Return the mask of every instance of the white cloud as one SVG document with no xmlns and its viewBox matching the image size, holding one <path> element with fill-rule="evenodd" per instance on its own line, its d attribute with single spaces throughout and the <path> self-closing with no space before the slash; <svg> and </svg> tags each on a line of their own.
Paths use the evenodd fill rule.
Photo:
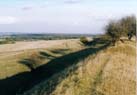
<svg viewBox="0 0 137 95">
<path fill-rule="evenodd" d="M 79 3 L 80 3 L 81 0 L 65 0 L 64 3 L 72 4 Z"/>
<path fill-rule="evenodd" d="M 34 7 L 28 6 L 26 6 L 21 9 L 23 10 L 30 10 Z"/>
<path fill-rule="evenodd" d="M 18 20 L 16 17 L 8 16 L 0 16 L 0 24 L 13 24 L 19 21 Z"/>
</svg>

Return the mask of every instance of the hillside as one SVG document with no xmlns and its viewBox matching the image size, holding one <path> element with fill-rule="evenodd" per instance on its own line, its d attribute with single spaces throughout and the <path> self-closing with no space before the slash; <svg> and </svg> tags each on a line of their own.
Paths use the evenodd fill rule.
<svg viewBox="0 0 137 95">
<path fill-rule="evenodd" d="M 81 44 L 80 44 L 79 40 L 75 39 L 70 39 L 72 40 L 61 40 L 45 41 L 44 40 L 40 41 L 26 41 L 28 42 L 20 41 L 13 44 L 6 44 L 0 45 L 0 79 L 3 79 L 19 73 L 22 72 L 27 71 L 31 71 L 28 68 L 19 62 L 20 61 L 24 59 L 29 58 L 32 54 L 37 55 L 39 55 L 39 52 L 44 52 L 48 54 L 45 56 L 44 63 L 46 63 L 52 59 L 54 59 L 50 57 L 50 59 L 48 56 L 52 56 L 57 57 L 76 51 L 82 48 Z"/>
<path fill-rule="evenodd" d="M 136 52 L 135 41 L 125 41 L 124 43 L 118 42 L 116 46 L 109 46 L 109 41 L 101 40 L 97 39 L 97 40 L 91 42 L 90 45 L 84 46 L 79 40 L 75 39 L 76 40 L 72 39 L 68 40 L 43 41 L 19 42 L 11 44 L 6 44 L 0 45 L 0 90 L 1 88 L 0 95 L 21 95 L 24 93 L 23 95 L 135 95 L 135 58 Z M 33 64 L 37 66 L 32 70 L 28 64 Z"/>
<path fill-rule="evenodd" d="M 28 82 L 30 81 L 35 79 L 34 77 L 39 78 L 39 81 L 35 83 L 32 81 L 32 87 L 40 82 L 40 81 L 44 80 L 44 77 L 40 78 L 41 74 L 39 74 L 33 77 L 33 73 L 31 73 L 31 69 L 25 64 L 29 63 L 32 60 L 37 62 L 36 67 L 41 67 L 46 64 L 50 61 L 57 58 L 65 55 L 70 53 L 78 51 L 84 48 L 83 46 L 78 39 L 71 39 L 67 40 L 63 40 L 41 41 L 29 41 L 25 42 L 19 41 L 15 43 L 11 44 L 4 44 L 0 45 L 0 90 L 0 95 L 15 95 L 15 94 L 20 92 L 24 92 L 25 88 L 26 90 L 28 86 Z M 31 88 L 30 86 L 29 88 Z"/>
<path fill-rule="evenodd" d="M 40 83 L 30 90 L 24 93 L 24 95 L 135 95 L 136 83 L 135 77 L 136 55 L 136 50 L 135 41 L 127 41 L 123 43 L 120 42 L 119 41 L 115 47 L 111 46 L 105 49 L 103 48 L 89 48 L 85 50 L 87 51 L 79 51 L 82 52 L 77 55 L 82 56 L 81 60 L 75 61 L 75 63 L 70 66 L 66 66 L 69 68 L 66 68 L 58 73 L 55 74 L 50 78 Z M 70 62 L 64 61 L 63 60 L 63 64 L 67 64 Z M 71 57 L 75 57 L 76 60 L 77 58 L 73 53 Z M 63 66 L 62 65 L 55 61 L 52 63 L 56 63 L 59 65 Z M 57 70 L 51 70 L 52 72 Z M 70 60 L 74 60 L 74 58 L 72 59 Z"/>
</svg>

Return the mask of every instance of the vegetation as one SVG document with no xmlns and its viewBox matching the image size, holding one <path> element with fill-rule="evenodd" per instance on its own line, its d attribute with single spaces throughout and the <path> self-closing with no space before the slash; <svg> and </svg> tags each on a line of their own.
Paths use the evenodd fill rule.
<svg viewBox="0 0 137 95">
<path fill-rule="evenodd" d="M 128 38 L 130 41 L 132 37 L 135 36 L 136 36 L 136 17 L 134 16 L 128 16 L 126 17 L 121 19 L 117 21 L 111 21 L 106 27 L 106 35 L 110 36 L 111 37 L 111 41 L 114 46 L 116 42 L 120 40 L 121 37 L 128 36 Z"/>
<path fill-rule="evenodd" d="M 34 42 L 36 41 L 30 42 L 20 42 L 13 44 L 6 45 L 1 45 L 0 48 L 0 86 L 1 92 L 0 90 L 0 95 L 16 95 L 16 93 L 20 93 L 26 89 L 30 88 L 30 83 L 31 85 L 31 87 L 38 82 L 39 84 L 40 80 L 44 81 L 43 80 L 45 79 L 43 77 L 48 77 L 46 76 L 51 73 L 50 72 L 49 70 L 46 74 L 45 71 L 45 69 L 41 69 L 39 70 L 35 68 L 46 64 L 50 61 L 56 58 L 63 56 L 67 54 L 81 50 L 83 47 L 79 42 L 79 40 L 72 39 L 70 40 L 65 40 L 47 41 L 40 41 Z M 43 73 L 44 74 L 42 78 L 40 77 Z M 38 48 L 35 47 L 39 47 L 40 44 L 41 46 L 42 47 Z M 33 82 L 34 84 L 32 85 L 31 83 Z M 47 45 L 48 43 L 48 47 Z M 62 62 L 61 60 L 60 62 Z M 34 81 L 35 79 L 35 83 Z M 40 71 L 42 72 L 39 72 Z"/>
<path fill-rule="evenodd" d="M 32 71 L 33 71 L 39 66 L 41 65 L 39 64 L 42 64 L 43 59 L 42 61 L 42 56 L 40 56 L 40 55 L 36 53 L 32 53 L 29 58 L 30 59 L 25 59 L 20 61 L 20 63 L 21 63 L 26 66 Z"/>
<path fill-rule="evenodd" d="M 121 22 L 122 31 L 125 32 L 128 37 L 128 38 L 130 41 L 132 37 L 135 36 L 136 36 L 136 17 L 134 16 L 128 16 L 126 17 L 122 19 L 121 19 L 120 23 Z M 123 32 L 123 34 L 124 34 L 124 33 Z"/>
<path fill-rule="evenodd" d="M 84 58 L 72 65 L 68 67 L 64 70 L 55 74 L 47 80 L 46 80 L 38 85 L 37 85 L 32 89 L 24 93 L 23 95 L 135 95 L 136 88 L 135 67 L 136 64 L 135 59 L 135 42 L 129 42 L 129 41 L 125 44 L 118 44 L 117 47 L 109 47 L 105 50 L 101 49 L 101 51 L 97 52 L 90 48 L 87 52 L 94 51 L 94 53 L 90 53 L 90 56 Z M 82 53 L 76 56 L 80 56 L 85 53 L 80 51 L 78 51 Z M 65 61 L 64 60 L 63 64 L 66 64 L 71 62 Z M 74 58 L 70 54 L 69 58 L 70 57 L 69 59 Z M 57 65 L 55 69 L 59 68 Z M 72 62 L 74 61 L 70 60 L 68 60 Z M 56 63 L 58 62 L 54 61 L 56 65 Z"/>
<path fill-rule="evenodd" d="M 89 42 L 87 38 L 88 37 L 84 37 L 84 36 L 80 38 L 80 41 L 85 44 Z"/>
<path fill-rule="evenodd" d="M 82 34 L 14 34 L 8 35 L 6 34 L 1 36 L 0 34 L 0 39 L 4 39 L 8 37 L 10 40 L 17 41 L 29 41 L 44 40 L 53 40 L 68 39 L 77 39 L 82 36 Z M 87 34 L 84 35 L 83 33 L 83 36 L 94 36 L 92 35 L 87 35 L 89 34 L 85 35 Z"/>
<path fill-rule="evenodd" d="M 0 44 L 8 44 L 15 43 L 15 41 L 13 39 L 9 38 L 3 38 L 5 39 L 0 39 Z"/>
<path fill-rule="evenodd" d="M 120 38 L 122 33 L 121 32 L 119 27 L 119 23 L 113 22 L 114 21 L 110 22 L 106 29 L 107 32 L 105 33 L 111 37 L 113 45 L 115 45 L 116 41 L 118 41 Z"/>
</svg>

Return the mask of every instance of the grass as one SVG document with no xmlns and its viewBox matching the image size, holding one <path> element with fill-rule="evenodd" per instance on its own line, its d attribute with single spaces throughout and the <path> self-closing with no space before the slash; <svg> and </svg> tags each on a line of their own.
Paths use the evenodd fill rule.
<svg viewBox="0 0 137 95">
<path fill-rule="evenodd" d="M 135 95 L 136 84 L 135 75 L 135 62 L 136 56 L 135 51 L 135 42 L 127 42 L 123 44 L 121 44 L 117 43 L 117 46 L 108 48 L 92 55 L 84 59 L 79 61 L 78 63 L 73 65 L 59 73 L 53 76 L 44 82 L 43 82 L 36 86 L 32 89 L 25 93 L 24 95 Z"/>
<path fill-rule="evenodd" d="M 82 48 L 80 44 L 79 46 L 79 42 L 75 41 L 75 40 L 72 42 L 68 40 L 62 42 L 58 41 L 56 42 L 57 46 L 50 46 L 46 48 L 42 47 L 44 48 L 30 49 L 29 48 L 27 49 L 21 49 L 21 50 L 15 47 L 21 47 L 20 45 L 24 46 L 22 47 L 24 48 L 25 44 L 27 48 L 27 46 L 29 46 L 26 42 L 26 44 L 25 43 L 21 44 L 23 42 L 19 43 L 18 41 L 18 43 L 14 45 L 15 44 L 11 45 L 10 44 L 6 45 L 2 45 L 0 48 L 1 49 L 2 47 L 2 50 L 0 50 L 0 79 L 4 79 L 8 77 L 10 77 L 19 73 L 27 71 L 30 71 L 30 69 L 24 65 L 19 63 L 19 61 L 23 59 L 27 59 L 31 57 L 32 54 L 36 54 L 37 56 L 41 53 L 43 52 L 44 60 L 43 64 L 44 63 L 45 64 L 51 60 L 57 57 L 62 56 L 66 54 L 68 54 L 72 52 L 80 50 Z M 46 42 L 46 44 L 49 43 L 50 45 L 50 41 L 48 42 Z M 44 44 L 43 41 L 42 44 Z M 27 42 L 30 43 L 32 42 Z M 34 43 L 33 41 L 32 43 Z M 36 43 L 38 43 L 37 41 Z M 75 47 L 74 45 L 75 43 Z M 40 42 L 41 44 L 41 41 Z"/>
<path fill-rule="evenodd" d="M 104 44 L 105 40 L 100 42 L 91 42 L 92 46 L 85 46 L 88 48 L 84 48 L 77 43 L 72 49 L 72 43 L 65 43 L 61 46 L 59 48 L 41 49 L 28 50 L 15 52 L 12 55 L 12 52 L 2 57 L 0 57 L 0 71 L 2 71 L 0 74 L 0 88 L 1 90 L 0 94 L 5 95 L 11 95 L 20 94 L 25 91 L 27 91 L 22 95 L 135 95 L 135 59 L 136 55 L 135 50 L 136 50 L 134 41 L 132 42 L 127 41 L 123 43 L 118 42 L 115 47 L 111 47 L 106 48 L 107 45 Z M 28 62 L 29 59 L 33 59 L 37 60 L 40 56 L 41 59 L 38 66 L 33 72 L 30 72 L 30 68 L 22 62 Z M 36 55 L 33 58 L 32 55 Z M 12 86 L 13 87 L 9 87 L 9 85 Z M 74 41 L 73 44 L 74 46 Z"/>
<path fill-rule="evenodd" d="M 42 65 L 46 64 L 50 61 L 56 58 L 63 56 L 67 54 L 81 50 L 84 47 L 82 46 L 81 46 L 77 40 L 71 43 L 70 44 L 71 40 L 64 40 L 62 44 L 59 39 L 57 46 L 55 44 L 54 48 L 53 46 L 50 46 L 45 48 L 29 49 L 21 50 L 12 47 L 15 47 L 14 44 L 12 45 L 9 44 L 5 46 L 5 45 L 3 45 L 1 46 L 3 50 L 0 51 L 0 90 L 1 88 L 0 94 L 5 95 L 15 95 L 15 93 L 23 91 L 21 90 L 23 89 L 27 89 L 23 87 L 28 84 L 28 81 L 33 80 L 31 71 L 29 67 L 22 63 L 21 62 L 22 60 L 27 59 L 33 59 L 32 56 L 33 55 L 35 55 L 35 58 L 34 58 L 36 61 L 38 57 L 42 58 L 41 63 L 38 63 L 38 67 Z M 49 42 L 51 41 L 47 42 L 45 43 L 51 43 Z M 4 48 L 2 47 L 5 47 L 5 49 L 4 51 Z M 28 47 L 24 47 L 27 48 L 29 48 Z M 7 48 L 6 47 L 6 46 L 8 46 Z M 18 44 L 20 44 L 19 42 Z M 26 45 L 27 46 L 27 42 Z M 67 43 L 67 47 L 66 45 Z M 75 47 L 74 45 L 75 43 Z M 16 45 L 17 47 L 17 44 Z M 8 51 L 7 49 L 8 48 Z M 42 81 L 42 78 L 41 79 Z"/>
</svg>

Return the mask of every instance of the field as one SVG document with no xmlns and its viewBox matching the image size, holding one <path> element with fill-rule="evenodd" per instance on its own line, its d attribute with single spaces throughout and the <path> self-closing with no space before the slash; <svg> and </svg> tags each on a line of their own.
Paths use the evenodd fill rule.
<svg viewBox="0 0 137 95">
<path fill-rule="evenodd" d="M 79 39 L 73 39 L 71 40 L 60 40 L 46 41 L 42 40 L 38 41 L 25 41 L 27 42 L 21 41 L 20 43 L 20 41 L 13 44 L 8 44 L 0 45 L 0 71 L 1 69 L 0 75 L 0 79 L 5 78 L 18 73 L 20 72 L 27 71 L 30 70 L 24 66 L 22 65 L 24 64 L 19 64 L 18 62 L 23 59 L 28 58 L 33 54 L 38 54 L 40 52 L 44 52 L 48 54 L 51 56 L 57 57 L 74 51 L 78 50 L 82 48 L 79 41 L 77 40 Z M 45 61 L 49 61 L 51 59 L 47 57 L 46 59 L 45 57 Z M 81 48 L 79 48 L 80 46 Z"/>
<path fill-rule="evenodd" d="M 64 40 L 55 40 L 47 41 L 43 40 L 31 41 L 19 41 L 15 43 L 11 44 L 4 44 L 0 45 L 0 95 L 135 95 L 136 80 L 135 79 L 135 70 L 136 52 L 135 40 L 130 41 L 126 41 L 123 43 L 117 41 L 116 46 L 110 46 L 108 42 L 101 41 L 91 42 L 90 45 L 85 45 L 81 43 L 79 39 L 66 39 Z M 31 63 L 35 63 L 32 69 L 30 65 Z"/>
</svg>

